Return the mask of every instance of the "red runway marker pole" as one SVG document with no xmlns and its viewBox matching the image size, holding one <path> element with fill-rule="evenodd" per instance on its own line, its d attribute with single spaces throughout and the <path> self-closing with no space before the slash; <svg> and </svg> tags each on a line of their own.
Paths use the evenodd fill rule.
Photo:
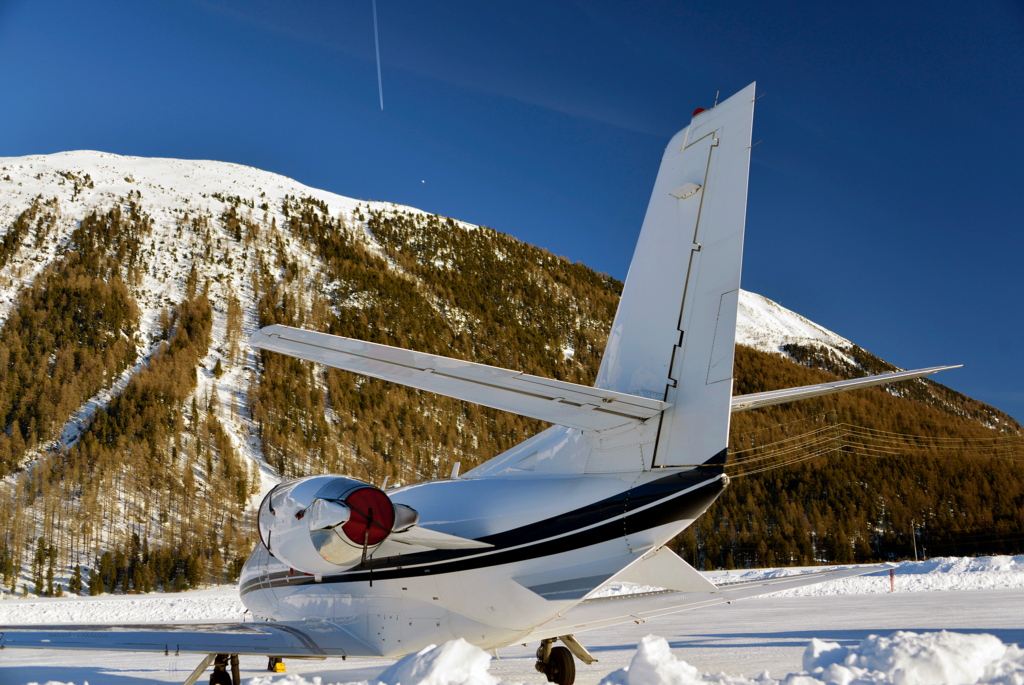
<svg viewBox="0 0 1024 685">
<path fill-rule="evenodd" d="M 890 575 L 891 593 L 895 592 L 894 591 L 894 569 L 890 568 Z"/>
</svg>

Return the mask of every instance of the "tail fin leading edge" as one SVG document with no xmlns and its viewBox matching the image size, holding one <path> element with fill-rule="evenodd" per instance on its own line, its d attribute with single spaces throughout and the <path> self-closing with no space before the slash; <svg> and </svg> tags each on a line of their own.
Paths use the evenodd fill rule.
<svg viewBox="0 0 1024 685">
<path fill-rule="evenodd" d="M 736 322 L 742 256 L 755 83 L 713 108 L 695 115 L 689 127 L 675 135 L 665 151 L 596 382 L 598 388 L 665 401 L 673 405 L 663 413 L 653 462 L 654 467 L 697 465 L 723 453 L 727 445 L 730 414 Z"/>
</svg>

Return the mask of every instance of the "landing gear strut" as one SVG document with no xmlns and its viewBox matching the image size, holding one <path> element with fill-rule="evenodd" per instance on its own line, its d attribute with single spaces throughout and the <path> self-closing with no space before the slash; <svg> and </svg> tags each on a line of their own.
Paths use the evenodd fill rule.
<svg viewBox="0 0 1024 685">
<path fill-rule="evenodd" d="M 239 660 L 237 654 L 211 654 L 207 655 L 185 681 L 183 685 L 194 685 L 206 670 L 212 662 L 215 667 L 209 678 L 210 685 L 241 685 L 241 681 L 239 669 Z M 228 674 L 227 669 L 230 664 L 231 674 Z"/>
<path fill-rule="evenodd" d="M 553 647 L 554 639 L 542 640 L 537 652 L 537 660 L 535 667 L 537 671 L 544 674 L 548 681 L 560 685 L 573 685 L 575 678 L 575 663 L 571 652 L 563 646 Z"/>
<path fill-rule="evenodd" d="M 233 655 L 223 654 L 218 654 L 214 660 L 214 669 L 210 676 L 209 681 L 210 685 L 240 685 L 239 663 L 237 654 Z M 229 676 L 227 669 L 230 664 L 232 673 Z"/>
</svg>

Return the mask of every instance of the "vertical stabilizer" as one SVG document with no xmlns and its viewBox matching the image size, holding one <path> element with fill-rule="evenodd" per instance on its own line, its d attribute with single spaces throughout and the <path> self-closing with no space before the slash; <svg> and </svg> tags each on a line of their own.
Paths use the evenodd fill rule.
<svg viewBox="0 0 1024 685">
<path fill-rule="evenodd" d="M 755 83 L 713 108 L 696 114 L 688 127 L 675 135 L 666 148 L 595 386 L 672 403 L 661 419 L 652 466 L 698 465 L 722 454 L 727 445 L 737 309 L 742 255 Z"/>
</svg>

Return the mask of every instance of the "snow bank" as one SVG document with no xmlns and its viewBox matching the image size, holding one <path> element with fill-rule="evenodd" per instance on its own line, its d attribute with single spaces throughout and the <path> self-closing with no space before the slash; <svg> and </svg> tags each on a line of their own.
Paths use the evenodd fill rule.
<svg viewBox="0 0 1024 685">
<path fill-rule="evenodd" d="M 715 681 L 705 681 L 697 669 L 684 661 L 677 659 L 672 653 L 666 640 L 661 637 L 650 635 L 642 639 L 629 666 L 611 673 L 602 680 L 600 685 L 686 685 Z"/>
<path fill-rule="evenodd" d="M 896 593 L 958 590 L 1007 589 L 1024 588 L 1024 555 L 971 558 L 967 557 L 946 557 L 917 562 L 900 562 L 894 570 L 894 588 Z M 864 576 L 828 581 L 824 583 L 775 593 L 770 596 L 812 596 L 875 594 L 891 592 L 888 570 Z M 825 567 L 794 567 L 704 572 L 705 576 L 716 585 L 783 577 L 809 572 L 851 567 L 846 565 Z M 659 591 L 663 588 L 619 582 L 612 582 L 598 589 L 591 597 L 605 597 Z"/>
<path fill-rule="evenodd" d="M 216 589 L 178 593 L 155 593 L 140 595 L 85 597 L 70 596 L 62 598 L 36 599 L 5 599 L 0 602 L 0 624 L 61 623 L 117 623 L 213 621 L 240 622 L 246 619 L 236 586 L 227 586 Z"/>
<path fill-rule="evenodd" d="M 894 571 L 895 592 L 916 592 L 1024 588 L 1024 555 L 973 558 L 965 557 L 946 557 L 917 562 L 901 562 Z M 886 570 L 880 574 L 842 579 L 777 593 L 772 596 L 805 596 L 874 594 L 891 592 L 889 574 Z M 721 572 L 706 575 L 716 584 L 785 576 L 812 570 L 824 570 L 821 566 L 810 569 L 792 568 Z"/>
<path fill-rule="evenodd" d="M 397 662 L 378 677 L 378 681 L 386 685 L 496 685 L 499 680 L 488 673 L 491 656 L 479 648 L 471 645 L 462 638 L 442 644 L 440 647 L 432 645 L 415 654 L 408 655 Z"/>
<path fill-rule="evenodd" d="M 970 635 L 947 632 L 919 634 L 901 631 L 886 637 L 870 636 L 855 647 L 843 647 L 836 643 L 812 640 L 803 657 L 804 672 L 784 676 L 776 681 L 766 672 L 754 680 L 739 676 L 700 674 L 697 669 L 674 656 L 664 638 L 650 635 L 642 640 L 629 666 L 609 674 L 601 681 L 601 685 L 871 685 L 959 685 L 982 684 L 1021 685 L 1024 681 L 1024 651 L 1014 645 L 1005 645 L 992 635 Z"/>
<path fill-rule="evenodd" d="M 843 647 L 836 643 L 813 640 L 805 652 L 803 664 L 805 670 L 821 682 L 846 684 L 856 681 L 895 683 L 903 685 L 926 685 L 930 684 L 965 685 L 976 683 L 1024 683 L 1024 651 L 1015 645 L 1005 645 L 996 637 L 989 635 L 970 635 L 948 632 L 918 634 L 901 631 L 887 637 L 870 636 L 855 647 Z"/>
<path fill-rule="evenodd" d="M 382 673 L 373 681 L 375 685 L 499 685 L 499 681 L 488 672 L 491 655 L 461 639 L 439 645 L 431 645 L 414 654 L 407 655 Z M 320 677 L 314 677 L 310 682 L 298 675 L 291 675 L 277 680 L 272 676 L 256 677 L 249 681 L 249 685 L 325 685 Z M 346 685 L 370 685 L 367 681 Z"/>
</svg>

